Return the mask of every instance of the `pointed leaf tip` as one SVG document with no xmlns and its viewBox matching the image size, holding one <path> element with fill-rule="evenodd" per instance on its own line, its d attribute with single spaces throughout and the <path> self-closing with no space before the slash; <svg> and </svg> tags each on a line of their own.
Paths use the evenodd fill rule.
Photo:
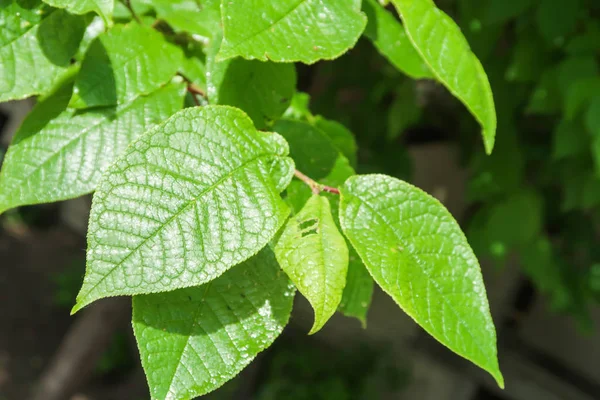
<svg viewBox="0 0 600 400">
<path fill-rule="evenodd" d="M 349 178 L 341 189 L 340 220 L 343 231 L 380 287 L 394 299 L 401 308 L 440 343 L 487 371 L 503 386 L 503 379 L 498 365 L 495 327 L 490 313 L 483 280 L 478 262 L 458 224 L 447 210 L 434 198 L 408 183 L 383 175 L 364 175 Z"/>
</svg>

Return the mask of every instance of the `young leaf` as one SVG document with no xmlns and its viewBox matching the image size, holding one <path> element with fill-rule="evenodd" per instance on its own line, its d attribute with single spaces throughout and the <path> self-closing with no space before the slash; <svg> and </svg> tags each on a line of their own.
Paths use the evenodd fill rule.
<svg viewBox="0 0 600 400">
<path fill-rule="evenodd" d="M 182 84 L 169 84 L 146 96 L 139 97 L 118 107 L 96 109 L 85 112 L 75 112 L 65 109 L 72 92 L 72 84 L 62 88 L 54 95 L 40 102 L 26 119 L 16 135 L 6 155 L 0 175 L 0 213 L 17 206 L 57 201 L 77 197 L 95 190 L 102 174 L 108 166 L 127 146 L 137 136 L 182 108 L 185 88 Z"/>
<path fill-rule="evenodd" d="M 207 74 L 208 96 L 210 103 L 228 105 L 240 108 L 249 115 L 258 129 L 263 129 L 282 116 L 290 104 L 295 91 L 296 83 L 296 72 L 293 64 L 285 64 L 252 60 L 237 59 L 221 61 L 216 61 L 216 53 L 219 49 L 220 37 L 215 37 L 214 41 L 209 48 L 207 60 Z"/>
<path fill-rule="evenodd" d="M 373 43 L 379 52 L 389 60 L 392 65 L 410 77 L 416 79 L 429 78 L 433 78 L 433 75 L 419 54 L 415 49 L 409 39 L 403 27 L 397 19 L 389 12 L 380 5 L 377 0 L 363 0 L 363 10 L 368 19 L 368 23 L 364 33 Z"/>
<path fill-rule="evenodd" d="M 89 226 L 86 276 L 73 312 L 100 298 L 110 296 L 155 293 L 204 284 L 255 254 L 267 244 L 286 220 L 289 210 L 281 198 L 279 189 L 269 174 L 272 161 L 287 156 L 287 143 L 278 134 L 257 132 L 250 119 L 240 110 L 223 106 L 207 106 L 182 110 L 161 125 L 141 136 L 107 172 L 94 197 Z"/>
<path fill-rule="evenodd" d="M 117 25 L 107 32 L 99 36 L 90 46 L 83 61 L 80 72 L 75 82 L 75 91 L 70 106 L 76 108 L 84 108 L 122 104 L 138 96 L 150 93 L 170 80 L 176 73 L 182 62 L 182 50 L 166 41 L 160 33 L 153 29 L 133 23 L 128 25 Z"/>
<path fill-rule="evenodd" d="M 22 2 L 12 1 L 7 5 L 0 6 L 0 24 L 2 28 L 0 34 L 0 102 L 15 99 L 20 99 L 35 95 L 44 94 L 58 83 L 62 76 L 70 67 L 71 59 L 77 51 L 85 30 L 85 23 L 83 17 L 71 15 L 63 10 L 53 10 L 38 1 L 34 1 L 32 6 L 22 6 Z"/>
<path fill-rule="evenodd" d="M 240 56 L 247 59 L 270 60 L 277 62 L 300 62 L 311 64 L 319 60 L 337 58 L 349 49 L 356 43 L 365 27 L 367 20 L 360 10 L 360 0 L 280 0 L 276 1 L 262 0 L 258 2 L 249 0 L 241 0 L 236 2 L 226 1 L 222 2 L 222 14 L 224 38 L 218 57 L 224 59 Z"/>
<path fill-rule="evenodd" d="M 235 376 L 261 352 L 271 345 L 287 324 L 292 308 L 294 289 L 285 275 L 281 272 L 271 249 L 267 247 L 255 256 L 232 269 L 213 281 L 204 285 L 165 293 L 135 296 L 133 300 L 133 326 L 142 361 L 153 399 L 191 399 L 214 390 Z"/>
<path fill-rule="evenodd" d="M 503 387 L 503 378 L 498 366 L 495 331 L 478 262 L 458 225 L 451 215 L 437 200 L 411 185 L 397 179 L 381 175 L 366 175 L 349 178 L 341 189 L 340 220 L 343 231 L 358 253 L 376 282 L 396 301 L 403 310 L 436 339 L 458 354 L 470 360 L 493 375 L 499 385 Z"/>
<path fill-rule="evenodd" d="M 347 158 L 342 155 L 325 132 L 305 122 L 300 121 L 280 120 L 274 125 L 274 130 L 284 136 L 290 145 L 290 151 L 300 170 L 314 172 L 319 183 L 334 187 L 340 186 L 351 176 L 355 174 Z M 341 302 L 337 309 L 346 316 L 357 318 L 365 327 L 367 312 L 370 306 L 374 283 L 354 249 L 350 246 L 348 272 Z M 292 208 L 295 213 L 299 212 L 311 197 L 311 191 L 305 183 L 295 180 L 287 187 L 286 196 L 286 201 Z M 339 225 L 338 217 L 338 208 L 339 200 L 336 195 L 326 193 L 322 195 L 329 199 L 335 223 Z M 316 153 L 315 149 L 320 149 Z"/>
<path fill-rule="evenodd" d="M 315 318 L 314 324 L 309 334 L 313 334 L 320 330 L 335 312 L 342 298 L 342 293 L 345 287 L 348 268 L 348 249 L 344 238 L 338 230 L 332 216 L 329 200 L 325 197 L 318 195 L 313 195 L 300 212 L 290 218 L 275 247 L 275 254 L 280 265 L 301 293 L 306 297 L 313 307 Z"/>
<path fill-rule="evenodd" d="M 98 13 L 108 26 L 110 24 L 114 7 L 115 0 L 80 0 L 76 1 L 70 0 L 42 0 L 46 3 L 54 7 L 66 9 L 69 12 L 75 14 L 85 14 L 92 11 Z"/>
<path fill-rule="evenodd" d="M 455 96 L 462 101 L 481 125 L 485 147 L 488 154 L 492 152 L 494 146 L 497 122 L 493 97 L 490 85 L 486 74 L 480 62 L 471 50 L 460 29 L 450 17 L 436 7 L 432 0 L 392 0 L 402 18 L 408 36 L 419 53 L 437 79 Z"/>
</svg>

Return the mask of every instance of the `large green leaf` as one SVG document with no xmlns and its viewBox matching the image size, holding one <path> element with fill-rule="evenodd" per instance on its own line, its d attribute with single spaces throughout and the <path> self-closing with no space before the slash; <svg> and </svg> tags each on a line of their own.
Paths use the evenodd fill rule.
<svg viewBox="0 0 600 400">
<path fill-rule="evenodd" d="M 54 95 L 40 102 L 26 119 L 16 135 L 7 153 L 0 175 L 0 213 L 16 206 L 49 202 L 72 198 L 94 191 L 104 170 L 128 145 L 137 136 L 182 108 L 185 88 L 182 84 L 169 84 L 146 96 L 142 96 L 120 106 L 77 112 L 65 109 L 71 94 L 72 84 L 63 87 Z"/>
<path fill-rule="evenodd" d="M 75 1 L 71 0 L 42 0 L 46 3 L 58 8 L 64 8 L 69 12 L 75 14 L 85 14 L 92 11 L 98 13 L 108 25 L 111 19 L 114 7 L 115 0 L 79 0 Z"/>
<path fill-rule="evenodd" d="M 258 132 L 248 117 L 238 109 L 222 106 L 207 106 L 182 110 L 164 123 L 143 135 L 133 143 L 105 175 L 94 197 L 89 226 L 86 276 L 73 312 L 97 299 L 109 296 L 155 293 L 203 284 L 216 278 L 230 268 L 254 255 L 268 243 L 286 220 L 290 211 L 280 196 L 280 189 L 269 173 L 273 161 L 286 156 L 288 151 L 286 142 L 278 134 Z M 294 163 L 287 163 L 289 169 Z"/>
<path fill-rule="evenodd" d="M 275 247 L 275 254 L 280 265 L 298 289 L 310 302 L 315 314 L 315 320 L 309 334 L 318 332 L 335 312 L 341 301 L 348 270 L 348 248 L 344 238 L 339 231 L 332 216 L 329 200 L 325 196 L 313 195 L 299 212 L 289 219 Z"/>
<path fill-rule="evenodd" d="M 381 175 L 365 175 L 350 178 L 341 189 L 340 220 L 344 232 L 362 259 L 374 279 L 399 305 L 410 316 L 429 333 L 447 347 L 491 373 L 502 388 L 504 382 L 498 366 L 495 331 L 478 262 L 458 225 L 451 215 L 437 200 L 411 185 L 397 179 Z"/>
<path fill-rule="evenodd" d="M 144 27 L 133 22 L 128 25 L 118 25 L 98 37 L 90 46 L 83 61 L 80 72 L 75 83 L 75 92 L 70 106 L 76 108 L 107 106 L 122 104 L 140 95 L 147 94 L 169 81 L 176 73 L 182 62 L 182 50 L 166 41 L 162 35 L 155 30 L 148 27 Z"/>
<path fill-rule="evenodd" d="M 234 106 L 242 109 L 250 116 L 258 129 L 263 129 L 283 115 L 290 104 L 295 91 L 296 83 L 296 73 L 294 65 L 237 58 L 232 60 L 218 61 L 215 56 L 219 48 L 221 37 L 217 35 L 209 49 L 207 59 L 207 82 L 209 102 L 213 104 L 220 104 Z"/>
<path fill-rule="evenodd" d="M 286 138 L 290 146 L 290 152 L 300 170 L 313 173 L 312 178 L 318 178 L 319 183 L 334 187 L 340 186 L 351 176 L 355 174 L 347 158 L 343 156 L 332 141 L 332 137 L 317 127 L 301 121 L 281 120 L 274 125 L 274 130 Z M 374 283 L 362 262 L 353 248 L 349 247 L 349 261 L 347 279 L 339 309 L 344 315 L 356 318 L 365 326 L 367 312 L 370 306 Z M 312 195 L 309 186 L 295 179 L 287 188 L 286 200 L 296 214 L 300 211 Z M 338 217 L 339 199 L 337 195 L 326 193 L 321 194 L 329 198 L 334 221 L 339 224 Z M 316 126 L 322 126 L 318 122 Z M 315 149 L 320 149 L 316 153 Z"/>
<path fill-rule="evenodd" d="M 377 0 L 363 0 L 363 10 L 367 16 L 369 22 L 364 33 L 374 44 L 380 53 L 384 56 L 398 69 L 414 79 L 429 78 L 433 77 L 431 72 L 411 43 L 403 27 L 397 19 L 389 12 L 380 5 Z"/>
<path fill-rule="evenodd" d="M 15 99 L 22 99 L 33 95 L 44 94 L 54 86 L 68 69 L 71 63 L 71 59 L 77 51 L 85 30 L 85 22 L 83 17 L 71 15 L 63 10 L 53 10 L 38 1 L 23 2 L 14 0 L 1 2 L 0 11 L 0 102 Z"/>
<path fill-rule="evenodd" d="M 240 56 L 247 59 L 270 60 L 278 62 L 302 62 L 310 64 L 319 60 L 338 58 L 356 43 L 365 27 L 367 20 L 360 10 L 360 0 L 280 0 L 276 1 L 264 0 L 240 0 L 235 2 L 227 1 L 222 2 L 222 14 L 224 38 L 219 55 L 220 59 L 225 59 Z"/>
<path fill-rule="evenodd" d="M 432 0 L 392 0 L 402 18 L 408 36 L 419 53 L 437 79 L 455 96 L 460 99 L 482 126 L 482 131 L 485 147 L 488 154 L 492 152 L 494 146 L 497 122 L 493 97 L 490 85 L 486 74 L 480 62 L 471 50 L 460 29 L 450 17 L 436 7 Z"/>
<path fill-rule="evenodd" d="M 133 300 L 133 325 L 142 361 L 150 387 L 152 399 L 191 399 L 216 389 L 233 377 L 254 359 L 257 354 L 270 346 L 286 325 L 292 308 L 294 289 L 285 275 L 279 268 L 272 251 L 267 247 L 251 259 L 235 267 L 210 283 L 200 286 L 165 293 L 136 296 Z"/>
</svg>

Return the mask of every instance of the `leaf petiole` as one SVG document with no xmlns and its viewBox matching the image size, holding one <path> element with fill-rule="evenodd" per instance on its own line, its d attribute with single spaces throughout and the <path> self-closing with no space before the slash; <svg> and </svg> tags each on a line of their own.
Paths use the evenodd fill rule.
<svg viewBox="0 0 600 400">
<path fill-rule="evenodd" d="M 309 186 L 314 194 L 318 194 L 323 191 L 334 194 L 339 195 L 340 193 L 339 189 L 332 187 L 320 184 L 312 179 L 301 172 L 295 169 L 294 176 Z"/>
</svg>

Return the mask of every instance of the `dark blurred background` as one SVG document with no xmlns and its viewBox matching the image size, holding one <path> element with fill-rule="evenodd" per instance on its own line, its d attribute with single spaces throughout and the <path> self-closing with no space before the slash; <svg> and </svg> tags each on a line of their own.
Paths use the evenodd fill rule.
<svg viewBox="0 0 600 400">
<path fill-rule="evenodd" d="M 359 173 L 382 172 L 410 181 L 440 199 L 459 220 L 480 260 L 499 337 L 499 356 L 507 387 L 503 392 L 486 375 L 433 341 L 385 296 L 376 291 L 365 331 L 358 322 L 338 315 L 318 334 L 308 337 L 313 311 L 299 295 L 291 323 L 277 342 L 236 379 L 206 398 L 212 399 L 303 400 L 405 399 L 428 400 L 600 400 L 600 115 L 600 0 L 437 0 L 436 4 L 450 14 L 459 24 L 488 73 L 493 88 L 499 120 L 497 143 L 493 156 L 485 156 L 477 124 L 460 103 L 433 81 L 413 81 L 402 76 L 363 39 L 351 52 L 336 61 L 298 67 L 300 90 L 310 95 L 310 111 L 341 122 L 353 131 L 359 144 Z M 62 385 L 68 400 L 132 400 L 149 398 L 131 332 L 128 299 L 104 299 L 73 318 L 68 315 L 84 273 L 86 223 L 90 197 L 56 204 L 21 208 L 0 216 L 0 400 L 54 400 L 43 395 L 29 397 L 40 383 Z M 18 125 L 34 103 L 29 100 L 0 105 L 0 159 Z"/>
</svg>

